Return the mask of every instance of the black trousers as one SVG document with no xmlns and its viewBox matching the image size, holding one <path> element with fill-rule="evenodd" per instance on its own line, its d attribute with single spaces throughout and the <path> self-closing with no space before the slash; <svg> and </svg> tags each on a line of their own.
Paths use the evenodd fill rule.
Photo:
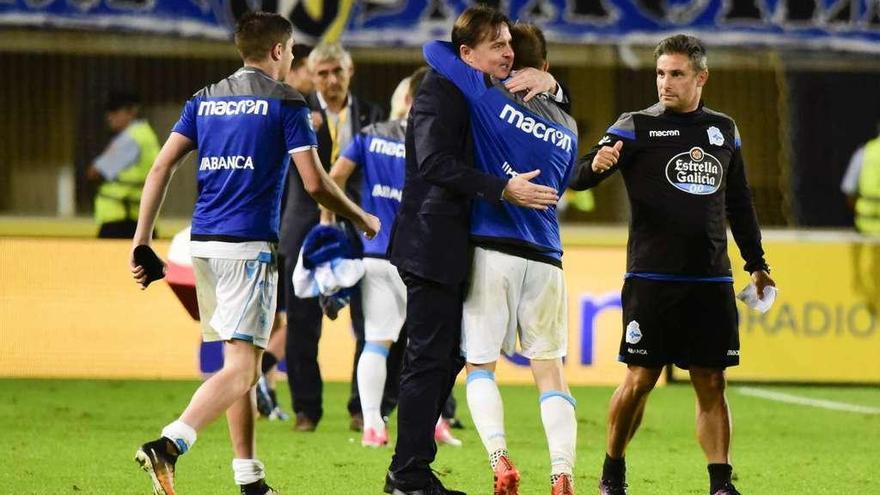
<svg viewBox="0 0 880 495">
<path fill-rule="evenodd" d="M 321 336 L 323 315 L 317 297 L 304 299 L 295 296 L 292 284 L 287 284 L 288 288 L 286 301 L 287 321 L 286 359 L 288 379 L 292 400 L 292 409 L 297 414 L 303 414 L 315 422 L 319 422 L 323 415 L 322 396 L 323 382 L 318 362 L 318 344 Z M 347 408 L 350 414 L 361 413 L 361 409 L 357 381 L 357 364 L 364 346 L 364 320 L 360 294 L 358 290 L 352 295 L 350 308 L 353 331 L 356 341 L 350 392 Z M 380 411 L 387 417 L 397 404 L 400 372 L 405 339 L 401 338 L 391 348 L 387 362 L 387 378 Z M 295 264 L 287 262 L 284 268 L 286 280 L 291 279 Z"/>
<path fill-rule="evenodd" d="M 421 488 L 427 485 L 433 476 L 429 466 L 435 457 L 437 448 L 434 439 L 434 426 L 451 392 L 456 377 L 465 364 L 460 352 L 463 284 L 450 285 L 437 283 L 401 270 L 401 276 L 407 288 L 407 310 L 405 327 L 408 338 L 400 384 L 397 441 L 390 468 L 398 488 L 409 490 Z"/>
</svg>

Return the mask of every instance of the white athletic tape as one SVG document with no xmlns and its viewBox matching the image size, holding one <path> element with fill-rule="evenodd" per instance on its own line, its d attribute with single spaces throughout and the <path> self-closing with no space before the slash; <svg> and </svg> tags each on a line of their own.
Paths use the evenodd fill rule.
<svg viewBox="0 0 880 495">
<path fill-rule="evenodd" d="M 774 401 L 827 409 L 859 413 L 873 415 L 880 414 L 880 408 L 859 405 L 827 400 L 809 398 L 780 392 L 776 392 L 752 387 L 738 387 L 737 390 L 744 395 L 762 398 Z"/>
</svg>

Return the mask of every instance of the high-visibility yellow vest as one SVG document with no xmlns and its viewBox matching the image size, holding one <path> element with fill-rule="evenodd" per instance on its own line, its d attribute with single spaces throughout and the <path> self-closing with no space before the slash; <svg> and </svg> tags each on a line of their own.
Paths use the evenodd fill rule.
<svg viewBox="0 0 880 495">
<path fill-rule="evenodd" d="M 160 147 L 155 133 L 146 121 L 140 120 L 132 123 L 124 131 L 137 143 L 140 150 L 138 161 L 121 172 L 115 180 L 104 182 L 99 188 L 95 200 L 95 217 L 98 224 L 127 220 L 137 220 L 142 189 L 147 175 L 159 151 Z"/>
<path fill-rule="evenodd" d="M 859 232 L 872 235 L 880 235 L 880 138 L 876 138 L 866 143 L 864 151 L 863 162 L 859 177 L 858 197 L 855 208 L 856 213 L 855 220 L 856 226 Z"/>
</svg>

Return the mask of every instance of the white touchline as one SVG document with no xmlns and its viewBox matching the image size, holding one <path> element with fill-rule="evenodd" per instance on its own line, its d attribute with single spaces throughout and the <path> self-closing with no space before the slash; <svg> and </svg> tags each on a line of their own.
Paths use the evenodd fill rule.
<svg viewBox="0 0 880 495">
<path fill-rule="evenodd" d="M 741 394 L 781 402 L 801 405 L 826 409 L 843 411 L 874 415 L 880 413 L 880 408 L 859 405 L 820 399 L 815 399 L 784 393 L 750 387 L 738 387 L 737 389 Z"/>
</svg>

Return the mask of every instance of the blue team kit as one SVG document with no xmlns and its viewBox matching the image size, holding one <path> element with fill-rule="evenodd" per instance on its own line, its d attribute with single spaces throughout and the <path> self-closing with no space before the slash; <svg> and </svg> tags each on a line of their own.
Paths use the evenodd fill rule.
<svg viewBox="0 0 880 495">
<path fill-rule="evenodd" d="M 225 79 L 202 89 L 186 102 L 179 120 L 171 130 L 196 142 L 198 149 L 197 175 L 198 197 L 193 214 L 192 240 L 249 241 L 278 242 L 281 195 L 289 165 L 291 153 L 317 146 L 317 139 L 310 121 L 310 112 L 303 97 L 297 91 L 254 68 L 244 67 Z"/>
<path fill-rule="evenodd" d="M 424 50 L 425 59 L 432 68 L 455 84 L 462 92 L 470 105 L 471 123 L 477 168 L 488 174 L 508 178 L 537 169 L 542 172 L 532 182 L 551 187 L 560 192 L 564 191 L 571 171 L 577 159 L 578 145 L 576 124 L 573 119 L 545 97 L 540 96 L 526 102 L 506 89 L 501 81 L 494 81 L 486 74 L 467 65 L 457 56 L 451 43 L 438 41 L 426 43 Z M 519 207 L 506 202 L 495 204 L 484 201 L 474 201 L 471 219 L 471 236 L 478 241 L 482 239 L 503 242 L 524 247 L 556 260 L 561 260 L 562 249 L 555 207 L 539 210 Z"/>
<path fill-rule="evenodd" d="M 401 198 L 405 177 L 405 120 L 397 120 L 373 124 L 364 128 L 352 141 L 342 154 L 362 169 L 361 207 L 379 218 L 383 227 L 374 238 L 364 240 L 364 256 L 385 258 L 390 238 L 391 227 L 400 208 Z"/>
</svg>

